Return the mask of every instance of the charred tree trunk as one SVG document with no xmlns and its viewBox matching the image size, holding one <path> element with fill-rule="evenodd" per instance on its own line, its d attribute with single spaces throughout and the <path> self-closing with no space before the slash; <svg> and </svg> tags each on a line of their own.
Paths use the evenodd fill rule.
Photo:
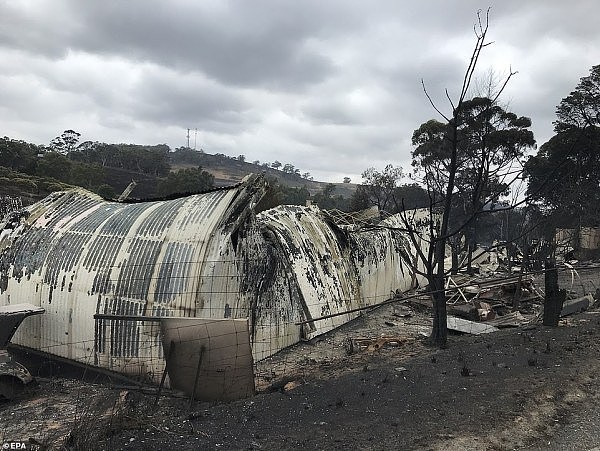
<svg viewBox="0 0 600 451">
<path fill-rule="evenodd" d="M 454 244 L 451 248 L 452 265 L 451 272 L 452 274 L 456 274 L 458 273 L 459 259 L 459 249 Z"/>
<path fill-rule="evenodd" d="M 433 304 L 433 327 L 431 337 L 430 337 L 433 344 L 439 347 L 445 347 L 447 343 L 447 321 L 446 298 L 444 287 L 444 279 L 438 280 L 438 276 L 434 276 L 435 281 L 432 287 L 434 291 L 432 296 Z"/>
<path fill-rule="evenodd" d="M 435 254 L 435 259 L 437 263 L 437 271 L 434 273 L 430 273 L 429 279 L 430 287 L 433 292 L 432 298 L 433 302 L 433 327 L 431 336 L 431 340 L 436 346 L 445 347 L 447 343 L 447 312 L 446 308 L 445 281 L 444 267 L 445 251 L 445 239 L 436 243 Z"/>
<path fill-rule="evenodd" d="M 517 286 L 513 298 L 513 310 L 516 311 L 520 308 L 520 303 L 522 291 L 522 285 L 523 273 L 521 272 L 520 271 Z"/>
<path fill-rule="evenodd" d="M 474 246 L 470 241 L 468 245 L 467 262 L 467 274 L 472 275 L 474 274 L 473 265 L 472 267 Z"/>
</svg>

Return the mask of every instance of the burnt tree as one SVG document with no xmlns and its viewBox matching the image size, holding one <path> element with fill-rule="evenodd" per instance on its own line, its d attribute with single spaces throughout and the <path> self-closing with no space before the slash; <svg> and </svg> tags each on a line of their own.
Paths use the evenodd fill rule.
<svg viewBox="0 0 600 451">
<path fill-rule="evenodd" d="M 452 109 L 452 114 L 446 114 L 435 104 L 422 81 L 423 90 L 432 107 L 443 118 L 443 122 L 432 120 L 422 125 L 413 136 L 413 144 L 417 147 L 413 154 L 413 164 L 429 194 L 429 219 L 426 233 L 421 236 L 411 224 L 412 220 L 406 209 L 402 216 L 411 240 L 418 254 L 419 262 L 414 269 L 427 278 L 433 302 L 433 328 L 431 339 L 437 346 L 445 346 L 447 339 L 447 321 L 445 283 L 447 270 L 444 264 L 447 244 L 459 242 L 463 236 L 469 246 L 473 246 L 474 230 L 480 217 L 487 213 L 514 208 L 517 204 L 509 205 L 498 200 L 509 193 L 511 184 L 520 179 L 522 171 L 521 159 L 525 149 L 535 144 L 532 132 L 527 129 L 531 124 L 530 120 L 506 111 L 498 105 L 498 98 L 515 72 L 511 71 L 491 97 L 467 99 L 482 50 L 490 43 L 486 42 L 489 20 L 489 9 L 484 16 L 478 11 L 476 24 L 474 28 L 476 40 L 457 98 L 453 100 L 447 90 L 445 94 Z M 427 249 L 420 248 L 421 239 L 427 241 L 429 245 Z"/>
</svg>

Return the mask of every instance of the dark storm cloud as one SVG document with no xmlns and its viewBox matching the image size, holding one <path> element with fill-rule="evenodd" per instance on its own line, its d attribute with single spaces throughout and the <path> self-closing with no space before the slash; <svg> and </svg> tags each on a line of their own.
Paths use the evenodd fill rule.
<svg viewBox="0 0 600 451">
<path fill-rule="evenodd" d="M 310 11 L 292 3 L 246 2 L 171 2 L 146 0 L 121 2 L 58 2 L 36 10 L 6 8 L 7 27 L 1 36 L 2 40 L 24 50 L 36 51 L 51 58 L 61 57 L 68 48 L 90 53 L 114 56 L 186 70 L 199 70 L 209 76 L 228 84 L 273 86 L 281 89 L 318 82 L 336 70 L 328 58 L 311 49 L 312 29 L 319 26 L 322 16 L 312 17 Z M 25 31 L 21 32 L 19 24 L 25 24 Z"/>
</svg>

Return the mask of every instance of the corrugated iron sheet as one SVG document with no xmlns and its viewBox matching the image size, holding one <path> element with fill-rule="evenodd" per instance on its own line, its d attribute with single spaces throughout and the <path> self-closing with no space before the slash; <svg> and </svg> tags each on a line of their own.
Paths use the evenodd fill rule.
<svg viewBox="0 0 600 451">
<path fill-rule="evenodd" d="M 93 314 L 211 318 L 248 318 L 254 359 L 262 359 L 290 345 L 337 327 L 356 315 L 348 314 L 299 326 L 298 322 L 381 302 L 398 290 L 406 290 L 416 280 L 410 268 L 414 249 L 392 219 L 385 227 L 361 231 L 350 231 L 336 225 L 315 207 L 283 206 L 255 215 L 253 209 L 265 192 L 265 181 L 255 175 L 236 187 L 173 200 L 130 204 L 108 202 L 82 189 L 53 194 L 31 207 L 18 226 L 0 237 L 0 306 L 25 301 L 43 307 L 46 314 L 26 320 L 13 341 L 22 345 L 79 361 L 158 381 L 165 366 L 158 323 L 116 319 L 93 320 Z"/>
<path fill-rule="evenodd" d="M 44 307 L 47 313 L 36 322 L 26 322 L 14 339 L 17 343 L 61 356 L 129 373 L 148 375 L 154 379 L 162 364 L 160 342 L 155 325 L 128 321 L 94 322 L 94 313 L 188 317 L 222 317 L 223 307 L 217 307 L 218 299 L 206 299 L 202 288 L 210 281 L 210 293 L 237 293 L 237 277 L 231 242 L 227 237 L 248 218 L 243 215 L 263 194 L 264 182 L 255 178 L 238 187 L 168 201 L 131 204 L 110 203 L 91 193 L 80 189 L 53 194 L 31 208 L 29 218 L 10 234 L 3 237 L 0 271 L 3 282 L 0 288 L 0 305 L 26 301 Z M 214 277 L 215 266 L 228 275 L 224 278 Z M 248 316 L 248 308 L 239 314 Z"/>
<path fill-rule="evenodd" d="M 317 207 L 280 206 L 259 214 L 257 219 L 270 233 L 289 265 L 293 282 L 297 287 L 303 320 L 315 319 L 323 316 L 342 313 L 361 307 L 378 304 L 392 297 L 397 290 L 405 291 L 418 281 L 410 265 L 415 262 L 414 249 L 403 230 L 404 226 L 398 217 L 389 218 L 381 227 L 375 227 L 364 230 L 354 230 L 340 227 L 328 220 Z M 303 338 L 310 338 L 328 331 L 356 317 L 359 313 L 347 313 L 323 320 L 308 323 L 308 328 L 303 331 Z"/>
</svg>

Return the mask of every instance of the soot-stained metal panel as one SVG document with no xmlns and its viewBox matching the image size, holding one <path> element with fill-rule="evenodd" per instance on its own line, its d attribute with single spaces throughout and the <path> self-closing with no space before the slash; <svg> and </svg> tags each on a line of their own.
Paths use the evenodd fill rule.
<svg viewBox="0 0 600 451">
<path fill-rule="evenodd" d="M 361 301 L 356 271 L 349 258 L 349 250 L 344 245 L 343 240 L 339 240 L 335 230 L 324 221 L 317 209 L 307 207 L 281 206 L 260 214 L 258 219 L 269 231 L 275 235 L 292 270 L 293 278 L 301 294 L 302 310 L 306 320 L 332 314 L 345 312 L 360 305 Z M 309 324 L 309 329 L 305 331 L 306 338 L 323 333 L 344 323 L 356 315 L 346 314 Z"/>
<path fill-rule="evenodd" d="M 97 324 L 93 319 L 94 313 L 136 315 L 194 316 L 198 309 L 198 287 L 210 271 L 210 262 L 218 261 L 225 256 L 234 254 L 229 236 L 235 224 L 256 204 L 264 192 L 264 182 L 255 178 L 236 187 L 174 200 L 127 204 L 108 203 L 95 195 L 80 189 L 52 195 L 30 208 L 30 215 L 13 232 L 2 234 L 0 245 L 0 305 L 10 304 L 17 298 L 30 298 L 44 307 L 48 313 L 36 327 L 24 328 L 14 339 L 20 344 L 65 357 L 129 373 L 141 374 L 151 378 L 161 374 L 162 350 L 157 331 L 130 321 Z M 208 297 L 201 302 L 212 310 L 223 312 L 225 304 L 217 293 L 207 293 Z M 248 307 L 244 305 L 238 310 L 248 318 Z M 239 267 L 231 260 L 229 272 Z"/>
<path fill-rule="evenodd" d="M 164 367 L 160 330 L 156 325 L 123 319 L 93 321 L 96 312 L 111 315 L 247 319 L 254 358 L 259 360 L 299 341 L 330 330 L 357 316 L 346 312 L 354 308 L 376 304 L 414 283 L 414 276 L 408 264 L 415 252 L 396 223 L 372 230 L 344 230 L 315 207 L 283 206 L 255 215 L 252 210 L 265 192 L 264 181 L 255 178 L 235 187 L 173 200 L 128 204 L 107 202 L 82 189 L 56 194 L 34 205 L 13 231 L 0 236 L 0 306 L 22 299 L 43 306 L 47 312 L 40 320 L 20 330 L 16 339 L 19 344 L 99 366 L 159 381 Z M 339 314 L 326 320 L 319 320 L 323 315 Z"/>
<path fill-rule="evenodd" d="M 353 230 L 340 228 L 314 207 L 281 206 L 259 214 L 257 218 L 279 249 L 279 258 L 288 262 L 290 270 L 290 283 L 295 284 L 299 293 L 303 320 L 309 322 L 302 335 L 307 338 L 326 332 L 353 318 L 358 314 L 347 313 L 322 320 L 315 320 L 324 316 L 342 313 L 357 308 L 380 303 L 390 298 L 397 291 L 407 290 L 418 281 L 411 266 L 416 253 L 398 218 L 392 218 L 381 226 L 363 230 Z"/>
<path fill-rule="evenodd" d="M 168 243 L 166 250 L 165 255 L 160 264 L 157 281 L 155 296 L 154 295 L 155 302 L 164 304 L 173 300 L 177 294 L 184 292 L 184 288 L 191 269 L 191 260 L 193 252 L 192 244 L 184 243 Z"/>
<path fill-rule="evenodd" d="M 128 255 L 128 259 L 123 263 L 123 267 L 119 274 L 114 295 L 137 299 L 147 299 L 148 292 L 162 242 L 135 238 L 129 243 Z"/>
</svg>

